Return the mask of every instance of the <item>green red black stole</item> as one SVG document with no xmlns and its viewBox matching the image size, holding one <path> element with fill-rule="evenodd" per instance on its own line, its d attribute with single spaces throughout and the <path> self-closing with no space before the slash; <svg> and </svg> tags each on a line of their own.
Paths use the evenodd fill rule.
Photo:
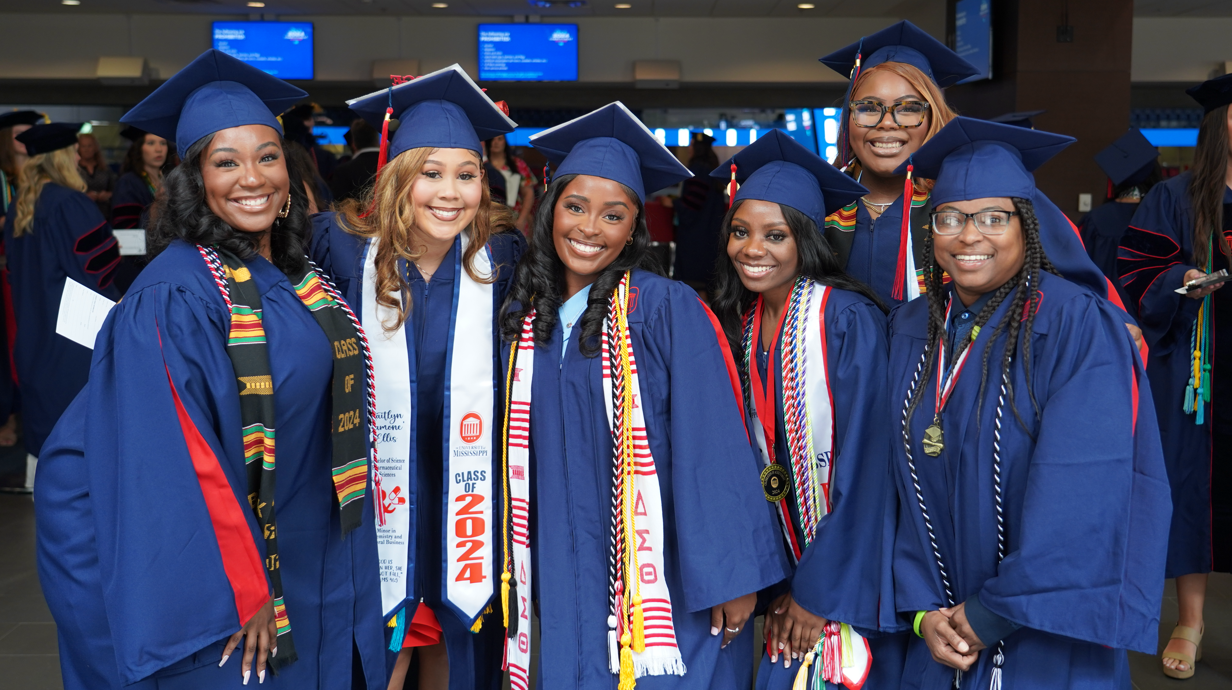
<svg viewBox="0 0 1232 690">
<path fill-rule="evenodd" d="M 268 660 L 274 673 L 297 659 L 282 589 L 275 515 L 275 420 L 274 391 L 266 337 L 263 329 L 260 290 L 243 261 L 225 250 L 198 247 L 231 313 L 227 351 L 237 377 L 249 500 L 264 534 L 266 550 L 265 566 L 272 586 L 278 638 L 276 645 L 279 653 Z M 341 530 L 343 537 L 360 524 L 369 469 L 365 431 L 373 409 L 365 402 L 364 381 L 370 382 L 371 368 L 367 343 L 360 324 L 336 290 L 312 265 L 301 275 L 289 276 L 299 297 L 331 342 L 334 354 L 330 426 L 332 441 L 332 476 L 340 506 Z"/>
</svg>

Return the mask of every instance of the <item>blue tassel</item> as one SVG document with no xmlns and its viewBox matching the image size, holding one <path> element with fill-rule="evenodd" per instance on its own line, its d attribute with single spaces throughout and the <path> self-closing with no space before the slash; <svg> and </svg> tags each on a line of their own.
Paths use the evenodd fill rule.
<svg viewBox="0 0 1232 690">
<path fill-rule="evenodd" d="M 1199 400 L 1195 400 L 1195 424 L 1200 426 L 1204 424 L 1204 413 L 1205 405 Z"/>
<path fill-rule="evenodd" d="M 1183 410 L 1185 414 L 1193 414 L 1195 410 L 1193 405 L 1195 393 L 1192 376 L 1185 390 L 1183 401 Z"/>
<path fill-rule="evenodd" d="M 394 620 L 396 622 L 390 643 L 389 650 L 393 652 L 400 652 L 402 647 L 406 630 L 406 610 L 404 606 L 396 615 Z"/>
</svg>

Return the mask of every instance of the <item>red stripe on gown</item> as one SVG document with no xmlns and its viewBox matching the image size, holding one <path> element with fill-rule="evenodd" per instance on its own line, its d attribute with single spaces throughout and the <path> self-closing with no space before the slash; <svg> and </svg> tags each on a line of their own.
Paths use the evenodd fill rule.
<svg viewBox="0 0 1232 690">
<path fill-rule="evenodd" d="M 240 625 L 244 625 L 271 597 L 261 556 L 258 552 L 244 513 L 213 451 L 198 429 L 185 408 L 166 364 L 164 355 L 164 365 L 178 418 L 218 544 L 224 570 L 234 594 Z M 160 348 L 162 348 L 161 331 L 156 324 Z"/>
<path fill-rule="evenodd" d="M 705 311 L 716 333 L 717 340 L 723 355 L 724 361 L 736 401 L 742 400 L 742 391 L 735 363 L 725 333 L 716 316 L 706 304 L 699 297 L 699 302 Z M 745 417 L 745 411 L 743 405 L 739 405 L 742 422 Z"/>
</svg>

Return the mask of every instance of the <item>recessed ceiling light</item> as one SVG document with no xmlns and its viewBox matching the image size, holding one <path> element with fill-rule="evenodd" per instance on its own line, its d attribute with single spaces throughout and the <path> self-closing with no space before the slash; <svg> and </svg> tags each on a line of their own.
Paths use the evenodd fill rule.
<svg viewBox="0 0 1232 690">
<path fill-rule="evenodd" d="M 261 8 L 265 7 L 265 3 L 258 1 L 247 1 L 247 6 L 251 8 Z"/>
<path fill-rule="evenodd" d="M 797 5 L 798 10 L 799 9 L 803 10 L 814 9 L 816 4 L 810 3 L 801 3 Z"/>
<path fill-rule="evenodd" d="M 434 3 L 433 2 L 432 7 L 438 9 L 444 9 L 448 7 L 448 3 L 437 2 L 439 3 Z"/>
<path fill-rule="evenodd" d="M 61 0 L 61 5 L 72 6 L 78 6 L 81 4 L 80 0 Z"/>
<path fill-rule="evenodd" d="M 632 5 L 628 3 L 619 3 L 615 5 L 616 10 L 617 9 L 631 9 Z"/>
</svg>

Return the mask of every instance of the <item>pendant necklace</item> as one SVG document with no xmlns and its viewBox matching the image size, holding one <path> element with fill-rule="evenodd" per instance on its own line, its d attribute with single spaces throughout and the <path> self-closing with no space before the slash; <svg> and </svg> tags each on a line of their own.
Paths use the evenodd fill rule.
<svg viewBox="0 0 1232 690">
<path fill-rule="evenodd" d="M 931 457 L 938 457 L 944 449 L 944 441 L 941 423 L 941 414 L 953 391 L 962 369 L 965 364 L 973 342 L 979 331 L 978 327 L 973 329 L 958 358 L 948 372 L 945 368 L 945 337 L 944 332 L 938 345 L 937 378 L 935 410 L 933 422 L 925 429 L 921 445 L 925 454 Z M 952 297 L 951 303 L 947 305 L 945 322 L 947 333 L 952 305 Z"/>
</svg>

